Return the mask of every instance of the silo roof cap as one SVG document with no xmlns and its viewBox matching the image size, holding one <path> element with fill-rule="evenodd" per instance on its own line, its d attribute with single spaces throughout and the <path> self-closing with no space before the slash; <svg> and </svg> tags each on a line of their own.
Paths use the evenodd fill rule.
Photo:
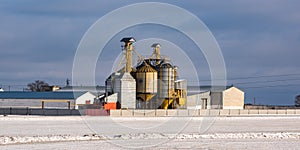
<svg viewBox="0 0 300 150">
<path fill-rule="evenodd" d="M 154 43 L 154 45 L 153 43 L 151 47 L 155 47 L 153 48 L 157 47 L 161 47 L 162 46 L 158 43 Z"/>
<path fill-rule="evenodd" d="M 133 37 L 127 37 L 122 39 L 121 38 L 120 42 L 125 42 L 126 43 L 131 42 L 132 43 L 136 41 Z"/>
<path fill-rule="evenodd" d="M 144 73 L 149 72 L 158 72 L 149 65 L 146 65 L 141 68 L 136 71 L 139 72 Z"/>
</svg>

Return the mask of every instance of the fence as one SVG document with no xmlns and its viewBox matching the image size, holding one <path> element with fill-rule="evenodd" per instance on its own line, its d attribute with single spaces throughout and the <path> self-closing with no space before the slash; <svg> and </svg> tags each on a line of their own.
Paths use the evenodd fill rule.
<svg viewBox="0 0 300 150">
<path fill-rule="evenodd" d="M 83 109 L 79 110 L 71 109 L 50 109 L 32 108 L 27 107 L 25 108 L 17 108 L 12 107 L 8 108 L 0 108 L 0 115 L 35 115 L 54 116 L 78 116 L 82 115 L 95 116 L 108 116 L 110 115 L 109 111 L 101 109 Z"/>
<path fill-rule="evenodd" d="M 12 108 L 0 108 L 0 115 L 33 115 L 56 116 L 78 116 L 82 115 L 95 116 L 101 116 L 124 117 L 181 117 L 197 117 L 214 116 L 218 116 L 222 117 L 231 116 L 288 116 L 286 115 L 295 116 L 300 116 L 300 109 L 253 109 L 219 109 L 221 110 L 213 109 L 206 109 L 208 110 L 198 109 L 194 110 L 190 109 L 177 109 L 179 110 L 173 109 L 165 110 L 161 109 L 153 110 L 110 110 L 110 111 L 99 109 L 84 109 L 80 110 L 70 109 L 50 109 L 28 108 L 16 108 L 10 107 Z"/>
<path fill-rule="evenodd" d="M 53 116 L 78 116 L 82 114 L 78 111 L 80 110 L 64 109 L 46 109 L 32 108 L 26 107 L 28 108 L 15 108 L 12 107 L 8 108 L 0 108 L 0 115 L 36 115 Z"/>
<path fill-rule="evenodd" d="M 172 109 L 166 110 L 159 109 L 155 110 L 110 110 L 110 116 L 115 117 L 176 117 L 174 116 L 183 117 L 195 117 L 216 116 L 224 117 L 229 116 L 279 116 L 296 115 L 300 116 L 300 109 L 282 109 L 278 110 L 270 109 L 218 109 L 206 109 L 208 110 L 198 109 L 193 110 L 191 109 L 186 109 L 170 110 Z"/>
</svg>

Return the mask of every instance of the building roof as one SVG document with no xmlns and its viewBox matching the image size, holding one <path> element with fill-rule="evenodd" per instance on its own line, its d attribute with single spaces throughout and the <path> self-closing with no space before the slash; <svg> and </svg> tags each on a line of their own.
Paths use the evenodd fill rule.
<svg viewBox="0 0 300 150">
<path fill-rule="evenodd" d="M 105 86 L 66 86 L 68 87 L 64 87 L 61 89 L 56 91 L 59 92 L 73 92 L 71 91 L 78 92 L 90 92 L 94 94 L 94 95 L 101 94 L 105 93 Z M 187 95 L 190 95 L 202 93 L 210 91 L 211 92 L 221 92 L 232 87 L 233 86 L 211 86 L 207 85 L 199 86 L 189 86 L 188 84 L 187 89 Z"/>
<path fill-rule="evenodd" d="M 211 92 L 221 92 L 234 86 L 188 86 L 187 89 L 187 95 L 191 95 L 203 93 L 210 91 Z"/>
<path fill-rule="evenodd" d="M 88 92 L 29 92 L 17 91 L 13 91 L 9 92 L 7 91 L 5 92 L 0 92 L 0 99 L 75 99 L 86 93 Z"/>
<path fill-rule="evenodd" d="M 90 92 L 94 94 L 103 93 L 105 93 L 105 86 L 67 86 L 65 87 L 64 87 L 56 91 L 57 92 Z"/>
</svg>

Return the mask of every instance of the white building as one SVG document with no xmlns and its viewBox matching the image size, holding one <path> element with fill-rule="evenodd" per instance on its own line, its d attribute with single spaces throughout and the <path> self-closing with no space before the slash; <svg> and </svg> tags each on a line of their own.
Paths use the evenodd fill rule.
<svg viewBox="0 0 300 150">
<path fill-rule="evenodd" d="M 13 91 L 9 92 L 0 92 L 0 106 L 3 107 L 19 107 L 40 108 L 63 108 L 78 109 L 78 107 L 84 105 L 89 104 L 93 104 L 94 102 L 95 95 L 89 92 L 26 92 Z"/>
<path fill-rule="evenodd" d="M 236 87 L 232 86 L 233 87 L 218 88 L 210 87 L 210 89 L 206 91 L 203 91 L 197 94 L 195 94 L 195 92 L 187 97 L 187 108 L 190 109 L 244 109 L 244 92 Z M 207 89 L 207 87 L 203 89 L 201 90 Z M 193 90 L 196 91 L 198 90 Z"/>
</svg>

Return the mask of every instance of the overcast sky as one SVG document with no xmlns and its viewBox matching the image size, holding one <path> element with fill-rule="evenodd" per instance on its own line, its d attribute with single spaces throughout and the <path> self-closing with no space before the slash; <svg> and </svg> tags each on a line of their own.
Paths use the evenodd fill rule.
<svg viewBox="0 0 300 150">
<path fill-rule="evenodd" d="M 222 51 L 226 65 L 228 85 L 234 84 L 246 92 L 246 103 L 252 103 L 255 96 L 257 104 L 277 104 L 292 105 L 296 95 L 300 93 L 300 49 L 300 1 L 294 0 L 233 0 L 223 1 L 211 0 L 201 1 L 195 0 L 193 1 L 158 1 L 172 4 L 187 10 L 195 15 L 205 23 L 215 37 Z M 126 5 L 141 1 L 129 1 L 117 0 L 112 2 L 95 0 L 86 1 L 72 0 L 0 0 L 0 55 L 1 59 L 0 68 L 0 85 L 7 91 L 9 84 L 11 89 L 19 90 L 26 87 L 26 84 L 38 79 L 43 80 L 53 85 L 65 85 L 65 80 L 72 77 L 72 66 L 77 47 L 81 39 L 90 26 L 103 16 L 112 11 Z M 123 36 L 130 35 L 135 37 L 137 41 L 149 38 L 157 38 L 173 42 L 162 46 L 162 51 L 178 46 L 183 49 L 196 49 L 195 45 L 176 31 L 162 26 L 152 25 L 142 25 L 129 28 L 117 34 L 106 46 L 103 52 L 107 59 L 98 60 L 96 74 L 97 85 L 104 85 L 103 81 L 111 72 L 111 67 L 117 57 L 120 53 L 121 45 L 119 41 Z M 210 74 L 208 66 L 205 59 L 202 55 L 198 55 L 199 64 L 195 66 L 199 76 L 200 84 L 209 84 Z M 182 78 L 191 78 L 186 72 L 187 66 L 180 66 L 181 62 L 174 58 L 176 65 L 182 68 Z M 191 79 L 188 83 L 193 83 L 195 79 Z M 151 55 L 150 45 L 144 49 L 149 49 Z M 187 41 L 182 43 L 179 41 Z"/>
</svg>

